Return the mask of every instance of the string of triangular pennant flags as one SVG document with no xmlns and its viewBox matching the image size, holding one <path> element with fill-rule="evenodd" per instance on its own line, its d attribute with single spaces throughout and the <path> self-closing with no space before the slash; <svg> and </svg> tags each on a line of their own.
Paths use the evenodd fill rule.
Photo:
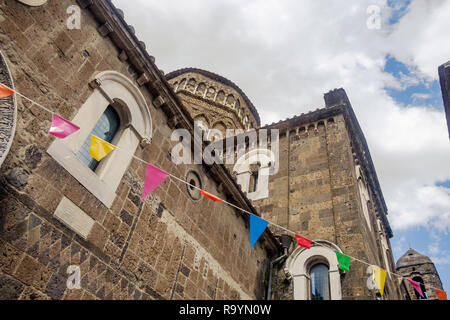
<svg viewBox="0 0 450 320">
<path fill-rule="evenodd" d="M 170 176 L 171 177 L 187 185 L 200 191 L 201 195 L 215 202 L 222 202 L 250 215 L 250 246 L 252 248 L 270 223 L 274 226 L 294 235 L 299 246 L 310 249 L 312 243 L 321 246 L 325 246 L 320 243 L 301 236 L 294 232 L 279 225 L 261 218 L 250 212 L 216 196 L 169 173 L 155 166 L 136 156 L 130 152 L 133 158 L 146 164 L 146 173 L 143 191 L 141 199 L 143 200 Z M 58 138 L 63 139 L 74 133 L 80 129 L 78 126 L 63 118 L 40 104 L 12 89 L 0 83 L 0 99 L 10 96 L 15 93 L 46 111 L 52 114 L 52 122 L 48 133 Z M 348 255 L 335 251 L 339 267 L 341 270 L 348 272 L 350 268 L 350 261 L 354 260 L 372 267 L 374 279 L 381 296 L 383 296 L 384 287 L 387 273 L 407 280 L 422 297 L 424 296 L 419 282 L 406 278 L 401 275 L 385 270 L 377 266 Z M 91 135 L 91 139 L 89 153 L 95 160 L 100 161 L 115 149 L 122 149 L 117 146 L 105 141 L 94 135 Z M 434 289 L 439 300 L 447 300 L 446 292 L 437 288 L 429 286 L 430 288 Z"/>
</svg>

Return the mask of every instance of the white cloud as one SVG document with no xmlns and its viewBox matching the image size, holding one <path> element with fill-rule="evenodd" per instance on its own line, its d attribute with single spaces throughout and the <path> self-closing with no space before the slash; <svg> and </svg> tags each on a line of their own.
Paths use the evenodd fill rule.
<svg viewBox="0 0 450 320">
<path fill-rule="evenodd" d="M 444 245 L 442 243 L 442 237 L 435 233 L 431 233 L 431 237 L 433 241 L 428 246 L 428 253 L 431 260 L 437 265 L 441 265 L 440 268 L 443 265 L 450 265 L 450 250 L 446 249 L 444 249 Z M 444 241 L 446 240 L 445 238 Z"/>
<path fill-rule="evenodd" d="M 367 140 L 389 211 L 389 219 L 395 231 L 424 225 L 450 231 L 450 210 L 448 189 L 434 186 L 437 181 L 450 180 L 450 150 L 444 112 L 434 108 L 420 107 L 402 107 L 386 94 L 385 87 L 401 89 L 411 85 L 438 79 L 437 70 L 439 65 L 450 59 L 450 42 L 447 37 L 450 26 L 450 1 L 438 0 L 433 1 L 413 0 L 408 11 L 395 27 L 370 30 L 366 27 L 368 5 L 380 5 L 385 22 L 392 11 L 386 6 L 387 0 L 316 1 L 297 0 L 275 1 L 238 0 L 228 1 L 202 1 L 112 0 L 118 7 L 124 10 L 127 22 L 133 25 L 139 38 L 145 41 L 158 66 L 166 72 L 185 67 L 197 67 L 217 73 L 233 81 L 243 90 L 258 109 L 263 125 L 323 107 L 323 93 L 338 87 L 345 88 Z M 398 80 L 383 71 L 387 53 L 406 64 L 413 73 Z"/>
<path fill-rule="evenodd" d="M 412 94 L 413 101 L 422 100 L 431 98 L 433 96 L 430 94 L 419 93 L 416 93 Z"/>
<path fill-rule="evenodd" d="M 450 30 L 450 21 L 449 17 L 450 7 L 450 2 L 445 0 L 435 0 L 431 1 L 423 0 L 413 0 L 406 15 L 401 19 L 400 23 L 396 25 L 388 43 L 390 51 L 394 54 L 397 59 L 410 65 L 415 65 L 426 76 L 433 79 L 438 79 L 437 66 L 449 60 L 450 60 L 450 43 L 448 40 L 448 30 Z"/>
<path fill-rule="evenodd" d="M 390 220 L 393 227 L 399 230 L 411 228 L 417 226 L 423 226 L 443 232 L 450 230 L 450 190 L 443 187 L 430 186 L 420 187 L 415 186 L 406 190 L 406 192 L 398 192 L 395 198 L 390 203 L 391 210 L 395 213 Z"/>
</svg>

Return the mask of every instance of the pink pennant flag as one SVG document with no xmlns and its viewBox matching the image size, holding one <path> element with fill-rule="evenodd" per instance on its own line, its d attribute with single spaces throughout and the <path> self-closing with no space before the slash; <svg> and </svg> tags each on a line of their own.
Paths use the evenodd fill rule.
<svg viewBox="0 0 450 320">
<path fill-rule="evenodd" d="M 412 285 L 417 292 L 423 297 L 424 297 L 424 296 L 421 289 L 420 284 L 417 282 L 407 278 L 406 280 L 408 280 Z"/>
<path fill-rule="evenodd" d="M 143 193 L 142 196 L 142 201 L 144 201 L 146 197 L 162 183 L 169 175 L 168 173 L 164 171 L 149 164 L 147 164 L 146 170 L 146 174 Z"/>
<path fill-rule="evenodd" d="M 74 124 L 55 114 L 54 113 L 51 126 L 49 130 L 49 133 L 57 137 L 63 139 L 80 129 L 79 127 Z"/>
</svg>

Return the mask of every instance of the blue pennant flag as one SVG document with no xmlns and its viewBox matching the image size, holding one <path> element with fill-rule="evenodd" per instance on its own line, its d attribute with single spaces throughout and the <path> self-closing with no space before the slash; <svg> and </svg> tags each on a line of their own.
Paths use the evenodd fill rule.
<svg viewBox="0 0 450 320">
<path fill-rule="evenodd" d="M 266 228 L 269 222 L 252 214 L 250 214 L 250 239 L 251 249 L 253 246 L 259 238 Z"/>
</svg>

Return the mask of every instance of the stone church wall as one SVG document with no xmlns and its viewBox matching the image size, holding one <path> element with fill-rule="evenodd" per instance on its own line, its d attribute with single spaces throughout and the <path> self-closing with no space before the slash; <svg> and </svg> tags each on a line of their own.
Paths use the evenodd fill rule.
<svg viewBox="0 0 450 320">
<path fill-rule="evenodd" d="M 231 207 L 213 202 L 205 198 L 194 200 L 188 195 L 186 185 L 169 178 L 144 201 L 140 199 L 145 175 L 145 164 L 133 159 L 120 183 L 112 206 L 108 208 L 87 190 L 46 152 L 55 137 L 47 134 L 51 119 L 51 115 L 17 95 L 18 117 L 16 135 L 9 154 L 0 170 L 0 299 L 262 299 L 265 293 L 264 281 L 269 253 L 259 243 L 250 250 L 248 225 Z M 102 37 L 97 30 L 99 24 L 88 10 L 81 9 L 81 29 L 67 30 L 66 23 L 68 6 L 77 5 L 77 1 L 51 0 L 41 7 L 31 8 L 12 0 L 0 0 L 0 47 L 10 67 L 17 91 L 70 120 L 76 115 L 80 107 L 93 92 L 88 84 L 97 73 L 108 70 L 116 71 L 132 80 L 137 87 L 136 74 L 128 63 L 119 59 L 120 53 L 108 37 Z M 181 178 L 193 169 L 202 179 L 204 189 L 223 197 L 212 178 L 198 165 L 174 165 L 169 159 L 168 154 L 175 142 L 170 141 L 171 130 L 167 124 L 167 118 L 163 111 L 154 107 L 152 94 L 143 87 L 139 88 L 149 107 L 153 125 L 153 135 L 151 144 L 138 146 L 135 155 Z M 65 197 L 95 221 L 86 240 L 54 217 L 54 213 Z M 66 285 L 68 265 L 78 265 L 81 270 L 81 289 L 68 289 Z"/>
</svg>

